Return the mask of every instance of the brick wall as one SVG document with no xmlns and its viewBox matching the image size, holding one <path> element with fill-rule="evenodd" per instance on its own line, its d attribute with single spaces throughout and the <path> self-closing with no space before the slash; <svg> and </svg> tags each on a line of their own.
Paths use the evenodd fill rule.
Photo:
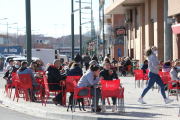
<svg viewBox="0 0 180 120">
<path fill-rule="evenodd" d="M 111 54 L 111 58 L 116 58 L 114 59 L 119 60 L 118 53 L 118 49 L 121 49 L 121 57 L 125 56 L 124 55 L 124 45 L 122 44 L 116 44 L 118 45 L 113 45 L 112 47 Z"/>
</svg>

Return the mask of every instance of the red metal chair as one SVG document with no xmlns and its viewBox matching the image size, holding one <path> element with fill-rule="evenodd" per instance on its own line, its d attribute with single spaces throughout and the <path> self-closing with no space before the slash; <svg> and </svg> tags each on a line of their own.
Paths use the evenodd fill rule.
<svg viewBox="0 0 180 120">
<path fill-rule="evenodd" d="M 9 97 L 10 99 L 10 92 L 11 84 L 9 80 L 10 79 L 7 80 L 8 82 L 6 85 L 4 93 L 6 93 L 6 97 Z"/>
<path fill-rule="evenodd" d="M 143 80 L 144 76 L 143 74 L 143 70 L 133 70 L 135 74 L 135 89 L 136 87 L 136 81 L 140 80 L 138 81 Z M 139 88 L 140 86 L 140 81 L 139 83 Z"/>
<path fill-rule="evenodd" d="M 32 82 L 30 74 L 19 74 L 20 85 L 19 88 L 20 89 L 19 92 L 21 91 L 23 90 L 26 98 L 26 101 L 28 101 L 27 95 L 28 93 L 28 89 L 32 90 L 31 91 L 31 94 L 30 103 L 32 99 L 32 93 L 33 89 Z M 18 92 L 18 97 L 19 95 L 19 94 Z"/>
<path fill-rule="evenodd" d="M 45 85 L 45 94 L 44 94 L 44 97 L 42 101 L 42 105 L 43 105 L 45 99 L 45 95 L 47 95 L 47 97 L 46 97 L 45 106 L 46 106 L 47 100 L 50 95 L 50 92 L 53 92 L 55 93 L 57 92 L 59 93 L 62 92 L 62 96 L 63 96 L 63 86 L 62 86 L 62 90 L 54 90 L 52 91 L 49 89 L 49 86 L 50 84 L 54 84 L 54 85 L 60 85 L 60 83 L 48 83 L 47 76 L 43 75 L 43 78 L 44 78 L 44 85 Z M 62 101 L 62 102 L 64 102 Z M 63 99 L 62 99 L 63 100 Z"/>
<path fill-rule="evenodd" d="M 65 93 L 64 96 L 64 101 L 63 106 L 64 104 L 66 108 L 66 96 L 67 92 L 74 92 L 74 80 L 76 83 L 80 80 L 81 76 L 67 76 L 65 82 L 66 90 L 63 92 Z"/>
<path fill-rule="evenodd" d="M 123 66 L 122 72 L 125 71 L 126 73 L 126 75 L 130 73 L 131 69 L 131 65 L 129 65 L 124 67 Z"/>
<path fill-rule="evenodd" d="M 169 82 L 168 87 L 168 99 L 169 97 L 169 90 L 171 92 L 172 89 L 175 89 L 176 90 L 177 100 L 178 102 L 178 91 L 180 88 L 179 86 L 178 88 L 178 81 L 173 81 L 169 80 L 168 84 Z M 172 83 L 175 82 L 176 83 L 176 87 L 173 87 Z"/>
<path fill-rule="evenodd" d="M 120 79 L 116 79 L 118 80 L 109 81 L 105 80 L 101 80 L 102 87 L 101 90 L 102 100 L 103 100 L 107 97 L 117 97 L 118 99 L 118 107 L 119 105 L 119 101 L 121 97 L 125 97 L 121 95 L 121 89 L 119 88 L 120 86 Z M 102 105 L 102 115 L 103 113 L 103 103 Z M 119 108 L 118 110 L 120 110 Z M 120 111 L 119 112 L 120 114 Z"/>
<path fill-rule="evenodd" d="M 18 76 L 17 73 L 12 73 L 11 77 L 12 75 L 11 79 L 12 78 L 11 92 L 10 94 L 12 94 L 12 88 L 15 87 L 15 89 L 16 87 L 14 96 L 13 100 L 14 102 L 15 97 L 18 98 L 19 96 L 18 91 L 18 90 L 20 86 L 20 81 Z M 18 100 L 17 98 L 17 102 L 18 102 Z M 10 95 L 10 97 L 11 97 L 11 96 Z"/>
<path fill-rule="evenodd" d="M 76 99 L 81 98 L 89 98 L 90 100 L 90 107 L 93 107 L 91 105 L 91 101 L 92 97 L 91 92 L 91 88 L 89 87 L 85 87 L 77 88 L 77 82 L 74 81 L 74 92 L 73 101 L 74 111 L 75 113 L 75 104 L 74 103 L 76 103 Z M 79 91 L 83 90 L 81 89 L 88 89 L 89 90 L 89 94 L 87 95 L 82 96 L 78 96 Z M 92 112 L 92 108 L 91 109 L 91 114 Z M 72 110 L 72 112 L 73 112 L 73 111 Z"/>
</svg>

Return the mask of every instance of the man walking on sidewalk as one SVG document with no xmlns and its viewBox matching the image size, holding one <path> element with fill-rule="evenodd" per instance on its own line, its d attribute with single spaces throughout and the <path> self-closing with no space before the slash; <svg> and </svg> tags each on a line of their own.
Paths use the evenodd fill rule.
<svg viewBox="0 0 180 120">
<path fill-rule="evenodd" d="M 91 60 L 90 56 L 89 56 L 87 52 L 83 59 L 84 63 L 85 61 L 86 71 L 89 67 L 89 63 Z"/>
</svg>

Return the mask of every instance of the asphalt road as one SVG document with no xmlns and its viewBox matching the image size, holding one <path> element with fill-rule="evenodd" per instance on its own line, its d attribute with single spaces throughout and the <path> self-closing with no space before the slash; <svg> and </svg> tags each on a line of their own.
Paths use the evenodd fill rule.
<svg viewBox="0 0 180 120">
<path fill-rule="evenodd" d="M 0 104 L 0 120 L 53 120 L 51 119 L 42 118 L 38 117 L 23 113 L 16 111 L 13 110 L 1 104 L 1 101 Z M 5 80 L 2 78 L 4 74 L 2 70 L 0 70 L 0 88 L 4 88 L 5 84 Z"/>
</svg>

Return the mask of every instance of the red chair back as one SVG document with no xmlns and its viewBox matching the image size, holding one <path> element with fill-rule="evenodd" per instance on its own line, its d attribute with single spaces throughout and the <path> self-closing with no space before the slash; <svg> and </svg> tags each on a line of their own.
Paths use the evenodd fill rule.
<svg viewBox="0 0 180 120">
<path fill-rule="evenodd" d="M 45 88 L 47 91 L 50 91 L 49 88 L 47 77 L 46 75 L 43 75 Z"/>
<path fill-rule="evenodd" d="M 13 72 L 11 75 L 12 81 L 12 85 L 15 86 L 20 85 L 18 83 L 20 82 L 19 78 L 16 72 Z"/>
<path fill-rule="evenodd" d="M 161 72 L 162 78 L 162 80 L 164 84 L 168 84 L 168 81 L 172 80 L 170 79 L 169 78 L 169 72 Z"/>
<path fill-rule="evenodd" d="M 105 99 L 107 97 L 118 97 L 119 99 L 120 95 L 120 90 L 119 89 L 120 83 L 120 79 L 118 79 L 116 80 L 111 81 L 105 80 L 101 80 L 102 87 L 101 91 L 102 95 L 102 99 Z"/>
<path fill-rule="evenodd" d="M 19 74 L 20 86 L 23 88 L 32 88 L 32 82 L 30 74 Z"/>
<path fill-rule="evenodd" d="M 66 92 L 74 92 L 74 88 L 78 87 L 77 86 L 78 81 L 80 80 L 81 76 L 67 76 L 66 81 Z M 76 83 L 76 84 L 75 85 L 75 83 Z"/>
<path fill-rule="evenodd" d="M 143 70 L 133 70 L 135 74 L 135 81 L 139 80 L 143 80 L 144 75 L 143 74 Z"/>
<path fill-rule="evenodd" d="M 146 70 L 146 74 L 148 75 L 149 74 L 149 70 L 147 68 Z"/>
</svg>

